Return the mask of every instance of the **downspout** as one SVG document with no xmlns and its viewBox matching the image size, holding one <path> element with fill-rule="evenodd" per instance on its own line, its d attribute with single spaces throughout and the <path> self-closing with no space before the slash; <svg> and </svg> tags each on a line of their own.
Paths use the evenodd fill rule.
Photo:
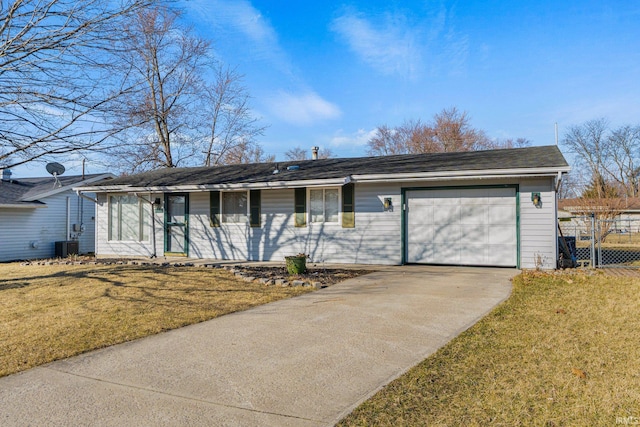
<svg viewBox="0 0 640 427">
<path fill-rule="evenodd" d="M 65 240 L 70 240 L 70 229 L 71 201 L 71 197 L 67 195 L 66 200 L 66 235 Z"/>
</svg>

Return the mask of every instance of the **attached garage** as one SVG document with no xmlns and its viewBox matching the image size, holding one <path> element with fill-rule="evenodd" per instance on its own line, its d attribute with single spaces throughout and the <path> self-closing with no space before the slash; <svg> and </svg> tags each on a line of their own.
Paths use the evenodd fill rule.
<svg viewBox="0 0 640 427">
<path fill-rule="evenodd" d="M 422 189 L 408 190 L 404 193 L 406 206 L 404 235 L 405 239 L 406 262 L 413 263 L 495 266 L 516 267 L 518 263 L 518 215 L 517 188 L 513 186 L 494 187 Z"/>
</svg>

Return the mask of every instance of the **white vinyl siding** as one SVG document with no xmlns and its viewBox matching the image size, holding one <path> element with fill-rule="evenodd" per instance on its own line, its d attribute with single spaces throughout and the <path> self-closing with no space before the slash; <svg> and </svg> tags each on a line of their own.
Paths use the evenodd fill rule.
<svg viewBox="0 0 640 427">
<path fill-rule="evenodd" d="M 79 197 L 70 190 L 41 199 L 47 207 L 35 208 L 0 208 L 0 261 L 45 258 L 52 258 L 55 254 L 55 242 L 76 239 L 79 244 L 79 250 L 81 254 L 95 251 L 95 225 L 94 221 L 95 211 L 95 205 L 90 201 Z M 84 225 L 84 232 L 79 232 L 80 224 Z M 66 236 L 67 224 L 69 219 L 68 227 L 70 236 Z M 69 212 L 67 216 L 67 198 L 69 202 Z M 76 232 L 72 227 L 76 223 Z M 32 242 L 37 246 L 32 248 Z M 89 198 L 94 195 L 88 194 Z"/>
<path fill-rule="evenodd" d="M 192 193 L 190 216 L 190 257 L 241 260 L 284 261 L 284 257 L 303 252 L 309 254 L 314 262 L 399 264 L 401 260 L 400 243 L 400 211 L 384 212 L 383 197 L 393 197 L 395 204 L 400 204 L 400 185 L 368 185 L 356 187 L 356 228 L 343 228 L 340 223 L 309 223 L 307 227 L 294 227 L 294 189 L 263 190 L 261 204 L 261 227 L 250 227 L 248 223 L 224 223 L 219 227 L 210 227 L 208 193 Z M 387 234 L 394 235 L 397 239 L 389 239 Z M 384 191 L 383 196 L 377 195 L 380 191 Z M 337 197 L 339 208 L 339 193 Z"/>
<path fill-rule="evenodd" d="M 401 183 L 355 184 L 355 228 L 343 228 L 340 223 L 315 223 L 310 221 L 306 227 L 294 227 L 294 189 L 261 190 L 260 227 L 250 227 L 249 221 L 237 223 L 221 223 L 219 227 L 212 227 L 210 221 L 210 203 L 208 191 L 190 193 L 189 257 L 234 260 L 273 261 L 284 262 L 284 257 L 302 252 L 310 255 L 312 262 L 358 263 L 367 264 L 400 264 L 402 260 L 402 224 L 403 208 L 401 194 L 403 188 L 424 187 L 424 183 L 408 182 Z M 514 232 L 520 233 L 519 263 L 522 268 L 536 268 L 536 258 L 544 261 L 542 268 L 555 268 L 555 194 L 552 187 L 553 177 L 522 179 L 489 179 L 481 181 L 485 186 L 519 185 L 520 191 L 519 205 L 520 225 Z M 97 253 L 101 256 L 150 256 L 152 249 L 150 242 L 124 242 L 108 241 L 108 211 L 106 194 L 100 194 L 97 215 Z M 163 212 L 156 212 L 156 253 L 161 254 L 163 250 Z M 497 247 L 514 236 L 489 233 L 490 241 Z M 530 201 L 532 191 L 541 192 L 543 206 L 536 208 Z M 475 186 L 479 181 L 461 180 L 453 182 L 458 186 Z M 392 209 L 384 210 L 384 198 L 391 198 Z M 434 184 L 441 188 L 444 182 L 440 181 Z M 502 239 L 500 244 L 496 243 L 495 238 Z M 309 199 L 306 212 L 310 213 Z M 162 195 L 149 195 L 151 199 Z"/>
<path fill-rule="evenodd" d="M 520 186 L 520 210 L 521 268 L 533 268 L 552 269 L 556 268 L 557 246 L 557 216 L 556 197 L 551 180 L 535 179 L 523 180 Z M 539 192 L 541 197 L 541 203 L 539 207 L 534 206 L 531 197 L 531 192 Z"/>
</svg>

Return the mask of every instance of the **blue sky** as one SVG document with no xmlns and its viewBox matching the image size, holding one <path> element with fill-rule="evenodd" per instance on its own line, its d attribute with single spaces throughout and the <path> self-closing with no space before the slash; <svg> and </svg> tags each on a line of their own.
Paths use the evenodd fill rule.
<svg viewBox="0 0 640 427">
<path fill-rule="evenodd" d="M 186 18 L 198 35 L 211 39 L 217 56 L 246 76 L 244 82 L 251 95 L 254 113 L 270 126 L 260 141 L 265 151 L 283 160 L 285 151 L 293 147 L 328 147 L 339 157 L 366 156 L 366 143 L 378 125 L 396 126 L 409 119 L 428 120 L 442 109 L 454 106 L 469 113 L 473 127 L 483 129 L 492 138 L 528 138 L 535 145 L 555 144 L 554 123 L 558 122 L 560 138 L 568 126 L 604 116 L 614 125 L 640 123 L 640 1 L 623 1 L 400 1 L 304 2 L 228 0 L 180 0 Z"/>
<path fill-rule="evenodd" d="M 252 96 L 255 113 L 270 125 L 261 141 L 265 151 L 283 159 L 285 150 L 295 146 L 308 147 L 315 145 L 331 148 L 337 156 L 366 156 L 366 142 L 376 127 L 383 124 L 394 126 L 407 119 L 429 120 L 435 113 L 452 106 L 468 112 L 475 127 L 485 130 L 491 138 L 526 137 L 535 145 L 555 144 L 554 123 L 558 122 L 560 137 L 568 126 L 604 116 L 614 125 L 640 122 L 640 3 L 635 1 L 408 1 L 288 2 L 232 0 L 184 0 L 185 15 L 199 34 L 212 39 L 218 57 L 239 69 Z"/>
</svg>

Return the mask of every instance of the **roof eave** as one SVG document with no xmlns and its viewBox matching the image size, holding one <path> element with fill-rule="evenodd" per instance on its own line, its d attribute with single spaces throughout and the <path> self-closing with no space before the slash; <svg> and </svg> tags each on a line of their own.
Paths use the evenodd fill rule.
<svg viewBox="0 0 640 427">
<path fill-rule="evenodd" d="M 41 208 L 45 208 L 49 207 L 46 204 L 42 203 L 12 203 L 8 204 L 0 204 L 0 208 L 19 209 L 26 209 Z"/>
<path fill-rule="evenodd" d="M 175 192 L 190 192 L 220 190 L 263 189 L 283 189 L 305 187 L 316 187 L 342 185 L 351 182 L 379 182 L 420 181 L 436 181 L 468 179 L 514 178 L 527 177 L 555 177 L 559 173 L 568 173 L 571 167 L 538 168 L 508 169 L 473 170 L 438 172 L 427 172 L 388 174 L 365 174 L 326 179 L 245 183 L 196 185 L 152 186 L 110 185 L 76 187 L 75 191 L 100 193 L 113 192 L 150 192 L 154 193 Z"/>
<path fill-rule="evenodd" d="M 115 175 L 111 173 L 105 173 L 91 178 L 68 185 L 63 186 L 51 189 L 51 190 L 33 195 L 27 198 L 21 199 L 26 202 L 31 202 L 48 197 L 49 197 L 62 192 L 75 189 L 73 188 L 82 182 L 91 183 L 96 182 L 108 178 L 115 178 Z"/>
<path fill-rule="evenodd" d="M 138 186 L 120 185 L 104 186 L 82 187 L 76 188 L 76 191 L 101 193 L 110 192 L 150 192 L 154 193 L 163 192 L 190 192 L 220 190 L 264 189 L 283 189 L 305 187 L 314 187 L 343 185 L 349 181 L 349 177 L 340 177 L 340 178 L 309 180 L 265 182 L 225 184 L 195 185 L 157 186 Z"/>
<path fill-rule="evenodd" d="M 434 181 L 457 179 L 515 178 L 526 177 L 557 176 L 558 173 L 566 173 L 570 171 L 570 166 L 564 167 L 540 168 L 504 169 L 472 170 L 436 172 L 401 173 L 399 174 L 373 174 L 353 175 L 352 178 L 354 182 L 379 182 L 420 180 L 425 181 Z"/>
</svg>

